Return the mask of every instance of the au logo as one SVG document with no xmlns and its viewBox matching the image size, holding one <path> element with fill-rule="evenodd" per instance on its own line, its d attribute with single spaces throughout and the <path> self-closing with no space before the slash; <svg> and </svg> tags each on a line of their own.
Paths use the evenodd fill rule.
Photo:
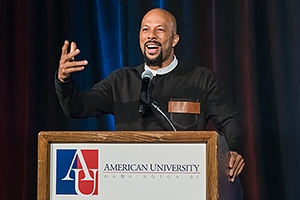
<svg viewBox="0 0 300 200">
<path fill-rule="evenodd" d="M 99 161 L 98 163 L 99 156 L 99 149 L 57 149 L 56 178 L 56 195 L 73 195 L 84 196 L 99 195 Z"/>
</svg>

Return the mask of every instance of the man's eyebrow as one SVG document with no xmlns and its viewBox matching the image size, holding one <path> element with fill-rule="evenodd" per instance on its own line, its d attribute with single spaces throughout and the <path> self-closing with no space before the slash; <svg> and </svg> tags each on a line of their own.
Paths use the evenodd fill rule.
<svg viewBox="0 0 300 200">
<path fill-rule="evenodd" d="M 157 24 L 159 25 L 154 25 L 154 27 L 166 27 L 168 25 L 161 24 Z M 150 27 L 150 25 L 146 24 L 145 24 L 140 27 L 146 27 L 144 26 Z"/>
</svg>

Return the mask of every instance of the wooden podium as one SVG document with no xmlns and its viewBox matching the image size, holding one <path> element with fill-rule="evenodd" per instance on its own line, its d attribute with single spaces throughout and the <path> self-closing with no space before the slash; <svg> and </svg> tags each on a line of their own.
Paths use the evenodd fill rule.
<svg viewBox="0 0 300 200">
<path fill-rule="evenodd" d="M 92 144 L 96 143 L 111 144 L 188 144 L 206 144 L 206 199 L 212 200 L 223 199 L 239 199 L 242 194 L 242 190 L 239 181 L 234 183 L 230 183 L 227 173 L 228 173 L 229 151 L 224 137 L 220 137 L 215 131 L 180 131 L 176 132 L 170 131 L 148 131 L 144 132 L 132 131 L 101 131 L 93 132 L 89 131 L 81 132 L 62 132 L 49 131 L 45 132 L 40 132 L 38 136 L 38 173 L 37 200 L 46 200 L 50 199 L 50 159 L 50 148 L 52 144 L 58 144 L 63 143 L 70 144 L 74 143 L 78 144 Z"/>
</svg>

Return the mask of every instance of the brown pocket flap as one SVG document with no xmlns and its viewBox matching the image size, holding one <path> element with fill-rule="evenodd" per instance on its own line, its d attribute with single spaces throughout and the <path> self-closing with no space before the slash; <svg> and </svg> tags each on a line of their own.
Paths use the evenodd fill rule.
<svg viewBox="0 0 300 200">
<path fill-rule="evenodd" d="M 200 114 L 200 102 L 194 102 L 176 101 L 169 101 L 168 106 L 168 112 L 173 113 L 179 113 L 196 114 Z"/>
</svg>

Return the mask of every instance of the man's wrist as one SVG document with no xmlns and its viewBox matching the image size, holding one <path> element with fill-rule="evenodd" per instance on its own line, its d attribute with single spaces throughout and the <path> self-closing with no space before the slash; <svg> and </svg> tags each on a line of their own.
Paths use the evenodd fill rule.
<svg viewBox="0 0 300 200">
<path fill-rule="evenodd" d="M 58 77 L 58 80 L 63 83 L 66 82 L 68 82 L 70 79 L 70 74 L 68 77 L 64 78 L 62 78 Z"/>
</svg>

